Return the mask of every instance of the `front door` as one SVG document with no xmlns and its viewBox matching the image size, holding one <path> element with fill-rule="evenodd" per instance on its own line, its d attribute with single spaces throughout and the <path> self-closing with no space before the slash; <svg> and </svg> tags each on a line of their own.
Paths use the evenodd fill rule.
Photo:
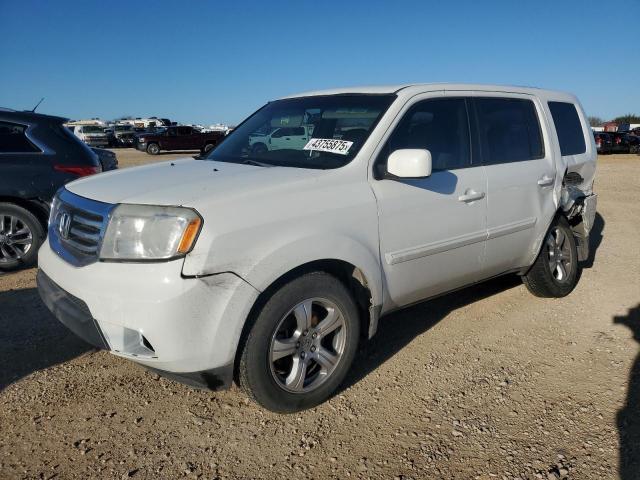
<svg viewBox="0 0 640 480">
<path fill-rule="evenodd" d="M 431 176 L 419 179 L 372 179 L 372 187 L 378 202 L 381 263 L 386 277 L 389 296 L 396 306 L 403 306 L 476 281 L 481 277 L 486 237 L 487 183 L 483 167 L 477 163 L 471 151 L 470 128 L 468 112 L 469 101 L 465 98 L 441 97 L 418 101 L 408 107 L 385 144 L 374 167 L 377 178 L 386 170 L 386 158 L 397 149 L 428 149 L 432 154 L 433 170 Z"/>
<path fill-rule="evenodd" d="M 181 149 L 188 150 L 196 148 L 200 148 L 194 146 L 194 142 L 193 131 L 192 127 L 185 126 L 177 128 L 176 149 Z"/>
<path fill-rule="evenodd" d="M 300 150 L 307 144 L 308 140 L 305 128 L 303 127 L 282 127 L 273 133 L 271 137 L 270 150 L 274 150 L 291 149 Z"/>
</svg>

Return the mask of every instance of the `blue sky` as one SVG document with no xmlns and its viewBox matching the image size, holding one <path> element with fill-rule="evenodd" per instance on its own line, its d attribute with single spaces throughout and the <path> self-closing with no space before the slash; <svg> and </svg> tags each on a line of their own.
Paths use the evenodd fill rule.
<svg viewBox="0 0 640 480">
<path fill-rule="evenodd" d="M 640 5 L 639 0 L 623 0 L 608 4 L 585 1 L 470 1 L 440 2 L 418 1 L 226 1 L 62 1 L 0 0 L 0 106 L 22 109 L 31 108 L 43 96 L 47 98 L 38 111 L 75 118 L 98 117 L 109 119 L 124 115 L 168 117 L 176 121 L 208 124 L 218 122 L 236 123 L 270 99 L 305 90 L 368 84 L 449 81 L 527 85 L 571 91 L 579 96 L 588 114 L 608 118 L 631 112 L 640 113 L 640 62 L 638 55 L 637 19 Z"/>
</svg>

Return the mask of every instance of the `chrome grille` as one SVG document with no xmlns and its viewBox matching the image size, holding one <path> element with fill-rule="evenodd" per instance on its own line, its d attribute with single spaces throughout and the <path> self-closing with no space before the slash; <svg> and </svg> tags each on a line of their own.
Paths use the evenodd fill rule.
<svg viewBox="0 0 640 480">
<path fill-rule="evenodd" d="M 113 205 L 88 199 L 74 194 L 63 188 L 56 196 L 53 203 L 49 226 L 49 240 L 51 248 L 61 257 L 75 266 L 85 266 L 98 260 L 103 236 L 107 225 L 109 213 L 115 207 Z"/>
</svg>

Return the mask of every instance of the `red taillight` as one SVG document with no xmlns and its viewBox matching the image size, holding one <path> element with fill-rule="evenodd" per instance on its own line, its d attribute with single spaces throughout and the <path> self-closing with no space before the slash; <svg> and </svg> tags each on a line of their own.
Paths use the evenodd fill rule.
<svg viewBox="0 0 640 480">
<path fill-rule="evenodd" d="M 82 177 L 100 173 L 103 169 L 99 166 L 76 166 L 58 165 L 54 165 L 54 169 L 61 172 L 69 173 Z"/>
<path fill-rule="evenodd" d="M 619 145 L 620 144 L 622 140 L 621 137 L 616 137 L 615 140 L 616 145 Z"/>
</svg>

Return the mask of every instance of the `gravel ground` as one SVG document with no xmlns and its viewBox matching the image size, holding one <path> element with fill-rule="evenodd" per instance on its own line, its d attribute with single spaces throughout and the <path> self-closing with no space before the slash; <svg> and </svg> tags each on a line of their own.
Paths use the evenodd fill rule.
<svg viewBox="0 0 640 480">
<path fill-rule="evenodd" d="M 361 348 L 353 372 L 338 395 L 316 409 L 289 416 L 274 415 L 247 401 L 239 389 L 216 393 L 194 390 L 159 377 L 108 353 L 92 350 L 54 321 L 38 300 L 33 269 L 0 277 L 0 478 L 293 478 L 514 478 L 571 479 L 640 478 L 640 439 L 640 359 L 637 352 L 640 339 L 640 157 L 615 155 L 600 158 L 596 189 L 600 195 L 598 218 L 592 237 L 593 254 L 574 293 L 563 299 L 541 299 L 531 296 L 516 277 L 505 277 L 418 305 L 383 319 L 377 337 Z M 118 150 L 122 167 L 157 159 L 140 152 Z"/>
</svg>

